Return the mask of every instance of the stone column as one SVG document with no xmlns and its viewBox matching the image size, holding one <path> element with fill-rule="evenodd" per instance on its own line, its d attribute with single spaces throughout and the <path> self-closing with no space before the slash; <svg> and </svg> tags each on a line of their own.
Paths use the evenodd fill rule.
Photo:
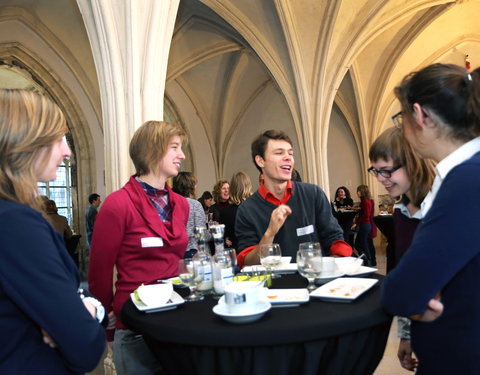
<svg viewBox="0 0 480 375">
<path fill-rule="evenodd" d="M 92 49 L 98 77 L 102 104 L 105 159 L 105 176 L 106 192 L 109 193 L 121 187 L 133 172 L 133 166 L 130 161 L 128 150 L 129 142 L 134 132 L 145 120 L 162 120 L 166 72 L 172 35 L 179 4 L 179 0 L 77 0 L 86 28 Z"/>
</svg>

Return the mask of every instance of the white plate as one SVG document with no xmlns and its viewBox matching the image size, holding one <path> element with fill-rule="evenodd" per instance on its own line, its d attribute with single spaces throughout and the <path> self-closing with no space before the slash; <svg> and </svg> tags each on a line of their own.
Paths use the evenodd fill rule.
<svg viewBox="0 0 480 375">
<path fill-rule="evenodd" d="M 351 302 L 368 290 L 379 281 L 377 279 L 361 278 L 339 278 L 321 286 L 309 294 L 313 297 L 329 301 L 346 302 Z"/>
<path fill-rule="evenodd" d="M 309 294 L 307 288 L 300 288 L 298 289 L 269 289 L 267 294 L 268 300 L 272 305 L 272 307 L 291 307 L 298 306 L 309 301 Z"/>
<path fill-rule="evenodd" d="M 221 317 L 225 320 L 232 323 L 241 324 L 253 322 L 259 319 L 270 309 L 272 305 L 268 302 L 260 302 L 256 305 L 256 309 L 252 312 L 247 314 L 233 314 L 229 312 L 225 303 L 220 299 L 218 304 L 213 307 L 213 312 L 217 315 Z"/>
<path fill-rule="evenodd" d="M 378 269 L 376 268 L 364 266 L 361 266 L 356 272 L 352 273 L 346 273 L 346 276 L 354 276 L 367 275 L 378 271 Z"/>
<path fill-rule="evenodd" d="M 160 305 L 149 305 L 151 306 L 146 305 L 137 299 L 133 292 L 130 295 L 132 301 L 139 311 L 143 311 L 147 313 L 152 313 L 162 311 L 166 311 L 174 309 L 179 305 L 185 302 L 183 298 L 177 293 L 173 290 L 170 300 L 166 304 Z"/>
</svg>

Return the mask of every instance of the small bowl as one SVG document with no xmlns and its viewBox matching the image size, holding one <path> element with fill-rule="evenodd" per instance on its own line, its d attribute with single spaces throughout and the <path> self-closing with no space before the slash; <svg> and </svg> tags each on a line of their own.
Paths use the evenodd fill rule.
<svg viewBox="0 0 480 375">
<path fill-rule="evenodd" d="M 349 274 L 353 274 L 359 271 L 363 263 L 363 259 L 361 259 L 353 257 L 343 257 L 339 258 L 335 258 L 335 262 L 337 266 L 338 269 L 343 273 L 349 275 Z"/>
</svg>

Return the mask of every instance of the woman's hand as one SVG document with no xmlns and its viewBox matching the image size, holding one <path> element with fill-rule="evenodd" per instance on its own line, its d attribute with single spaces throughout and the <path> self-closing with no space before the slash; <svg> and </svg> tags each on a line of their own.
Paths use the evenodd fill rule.
<svg viewBox="0 0 480 375">
<path fill-rule="evenodd" d="M 113 311 L 112 311 L 108 313 L 109 322 L 108 323 L 107 329 L 111 330 L 115 329 L 116 321 L 116 317 Z"/>
<path fill-rule="evenodd" d="M 57 346 L 55 342 L 49 334 L 42 328 L 41 327 L 41 331 L 43 338 L 43 342 L 48 345 L 52 348 L 56 348 L 56 346 Z"/>
<path fill-rule="evenodd" d="M 415 371 L 418 365 L 418 360 L 413 357 L 413 352 L 411 346 L 410 340 L 405 339 L 401 339 L 398 350 L 397 355 L 400 361 L 401 366 L 406 369 L 410 371 Z"/>
<path fill-rule="evenodd" d="M 425 322 L 431 322 L 435 320 L 442 315 L 444 307 L 443 303 L 440 302 L 439 297 L 436 297 L 431 299 L 428 303 L 427 308 L 422 314 L 412 315 L 410 318 L 414 320 L 417 320 Z"/>
</svg>

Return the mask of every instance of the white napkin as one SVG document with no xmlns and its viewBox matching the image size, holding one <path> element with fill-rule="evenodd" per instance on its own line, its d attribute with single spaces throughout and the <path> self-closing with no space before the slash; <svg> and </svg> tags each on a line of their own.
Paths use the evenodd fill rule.
<svg viewBox="0 0 480 375">
<path fill-rule="evenodd" d="M 141 302 L 148 306 L 158 306 L 165 305 L 171 298 L 173 290 L 173 285 L 170 283 L 161 283 L 163 284 L 142 285 L 136 290 L 138 298 L 142 301 Z"/>
</svg>

